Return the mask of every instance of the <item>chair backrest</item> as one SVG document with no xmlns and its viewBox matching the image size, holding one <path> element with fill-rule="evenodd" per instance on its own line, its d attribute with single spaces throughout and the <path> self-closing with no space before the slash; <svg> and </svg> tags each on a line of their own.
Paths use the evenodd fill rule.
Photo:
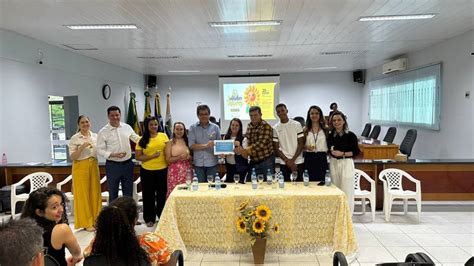
<svg viewBox="0 0 474 266">
<path fill-rule="evenodd" d="M 390 127 L 387 131 L 387 132 L 383 140 L 385 142 L 389 143 L 393 143 L 393 141 L 396 135 L 397 130 L 396 127 Z"/>
<path fill-rule="evenodd" d="M 345 255 L 341 252 L 335 252 L 333 258 L 333 266 L 348 266 L 348 264 Z"/>
<path fill-rule="evenodd" d="M 405 137 L 402 142 L 400 146 L 400 152 L 407 155 L 409 157 L 411 154 L 411 152 L 417 137 L 417 130 L 415 129 L 409 129 L 407 132 Z"/>
<path fill-rule="evenodd" d="M 371 123 L 366 123 L 364 128 L 361 134 L 362 137 L 368 137 L 371 130 Z"/>
<path fill-rule="evenodd" d="M 51 174 L 44 172 L 37 172 L 28 175 L 30 183 L 30 193 L 42 187 L 46 187 L 47 185 L 53 181 L 53 176 L 52 178 Z"/>
<path fill-rule="evenodd" d="M 389 190 L 394 189 L 402 189 L 402 180 L 404 173 L 404 171 L 398 169 L 390 168 L 382 171 L 379 175 L 379 179 L 388 181 L 387 182 L 388 188 Z"/>
<path fill-rule="evenodd" d="M 373 179 L 368 176 L 364 171 L 358 169 L 354 169 L 354 190 L 360 190 L 360 181 L 361 177 L 363 177 L 370 182 L 372 182 Z"/>
<path fill-rule="evenodd" d="M 379 135 L 381 130 L 381 126 L 379 125 L 375 125 L 372 130 L 372 131 L 369 136 L 369 138 L 373 139 L 377 139 Z"/>
<path fill-rule="evenodd" d="M 60 266 L 60 263 L 54 258 L 50 255 L 49 254 L 45 254 L 44 257 L 44 265 L 47 266 Z"/>
</svg>

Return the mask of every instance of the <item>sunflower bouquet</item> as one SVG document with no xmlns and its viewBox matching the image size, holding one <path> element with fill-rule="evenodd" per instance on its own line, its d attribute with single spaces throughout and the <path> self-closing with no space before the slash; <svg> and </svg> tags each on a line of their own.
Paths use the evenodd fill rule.
<svg viewBox="0 0 474 266">
<path fill-rule="evenodd" d="M 250 205 L 248 201 L 243 201 L 237 209 L 240 214 L 236 221 L 236 227 L 239 233 L 247 233 L 251 236 L 252 246 L 257 238 L 267 238 L 270 231 L 272 231 L 277 234 L 279 231 L 279 225 L 276 223 L 271 224 L 272 212 L 268 206 L 262 204 L 254 206 Z"/>
</svg>

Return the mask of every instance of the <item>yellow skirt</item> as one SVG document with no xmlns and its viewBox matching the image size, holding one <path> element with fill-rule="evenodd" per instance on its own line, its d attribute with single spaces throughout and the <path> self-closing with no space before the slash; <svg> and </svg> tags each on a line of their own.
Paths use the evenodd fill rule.
<svg viewBox="0 0 474 266">
<path fill-rule="evenodd" d="M 87 159 L 74 161 L 72 169 L 73 181 L 74 209 L 74 225 L 76 229 L 93 227 L 96 219 L 102 207 L 101 188 L 100 183 L 98 162 L 96 158 L 92 157 Z"/>
</svg>

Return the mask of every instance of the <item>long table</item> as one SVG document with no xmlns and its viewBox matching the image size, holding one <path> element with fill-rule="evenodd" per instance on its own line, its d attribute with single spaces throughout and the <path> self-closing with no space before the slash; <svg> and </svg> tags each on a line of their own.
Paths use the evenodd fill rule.
<svg viewBox="0 0 474 266">
<path fill-rule="evenodd" d="M 263 204 L 267 205 L 272 211 L 272 220 L 280 225 L 280 234 L 271 234 L 267 241 L 267 248 L 268 252 L 285 253 L 311 253 L 332 255 L 334 251 L 341 251 L 349 257 L 355 256 L 357 249 L 357 243 L 353 229 L 351 217 L 345 194 L 335 186 L 327 187 L 321 187 L 312 182 L 308 188 L 301 183 L 294 185 L 286 183 L 284 189 L 274 188 L 270 185 L 262 184 L 263 189 L 252 190 L 251 184 L 238 184 L 238 190 L 233 183 L 226 188 L 218 191 L 214 190 L 208 190 L 207 184 L 200 184 L 198 191 L 189 191 L 176 188 L 171 194 L 167 201 L 159 221 L 156 231 L 168 240 L 171 248 L 205 253 L 245 253 L 251 251 L 250 236 L 246 233 L 242 234 L 237 231 L 235 224 L 239 214 L 237 209 L 243 201 L 249 200 L 252 205 Z"/>
</svg>

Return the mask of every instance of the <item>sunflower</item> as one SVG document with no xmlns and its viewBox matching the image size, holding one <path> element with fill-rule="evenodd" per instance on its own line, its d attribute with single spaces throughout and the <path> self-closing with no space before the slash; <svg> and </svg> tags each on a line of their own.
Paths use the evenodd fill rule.
<svg viewBox="0 0 474 266">
<path fill-rule="evenodd" d="M 245 221 L 240 217 L 236 220 L 236 224 L 237 230 L 241 233 L 242 233 L 246 232 L 246 228 L 247 229 Z"/>
<path fill-rule="evenodd" d="M 275 223 L 273 227 L 274 232 L 277 234 L 279 233 L 280 229 L 278 223 Z"/>
<path fill-rule="evenodd" d="M 250 216 L 254 215 L 254 211 L 252 210 L 248 210 L 245 215 L 246 216 L 250 217 Z"/>
<path fill-rule="evenodd" d="M 255 213 L 256 213 L 257 218 L 258 218 L 264 221 L 268 221 L 270 219 L 271 215 L 271 211 L 268 206 L 264 205 L 259 205 L 256 209 Z"/>
<path fill-rule="evenodd" d="M 244 201 L 244 203 L 243 201 L 237 209 L 238 211 L 242 211 L 248 206 L 249 202 L 250 201 Z"/>
<path fill-rule="evenodd" d="M 250 85 L 245 89 L 244 94 L 244 99 L 245 103 L 249 106 L 257 106 L 260 99 L 260 93 L 256 87 L 255 85 Z"/>
<path fill-rule="evenodd" d="M 243 220 L 246 222 L 250 221 L 251 217 L 249 216 L 244 216 Z"/>
<path fill-rule="evenodd" d="M 254 232 L 257 233 L 263 233 L 265 230 L 265 222 L 259 219 L 256 219 L 254 222 L 252 227 Z"/>
</svg>

